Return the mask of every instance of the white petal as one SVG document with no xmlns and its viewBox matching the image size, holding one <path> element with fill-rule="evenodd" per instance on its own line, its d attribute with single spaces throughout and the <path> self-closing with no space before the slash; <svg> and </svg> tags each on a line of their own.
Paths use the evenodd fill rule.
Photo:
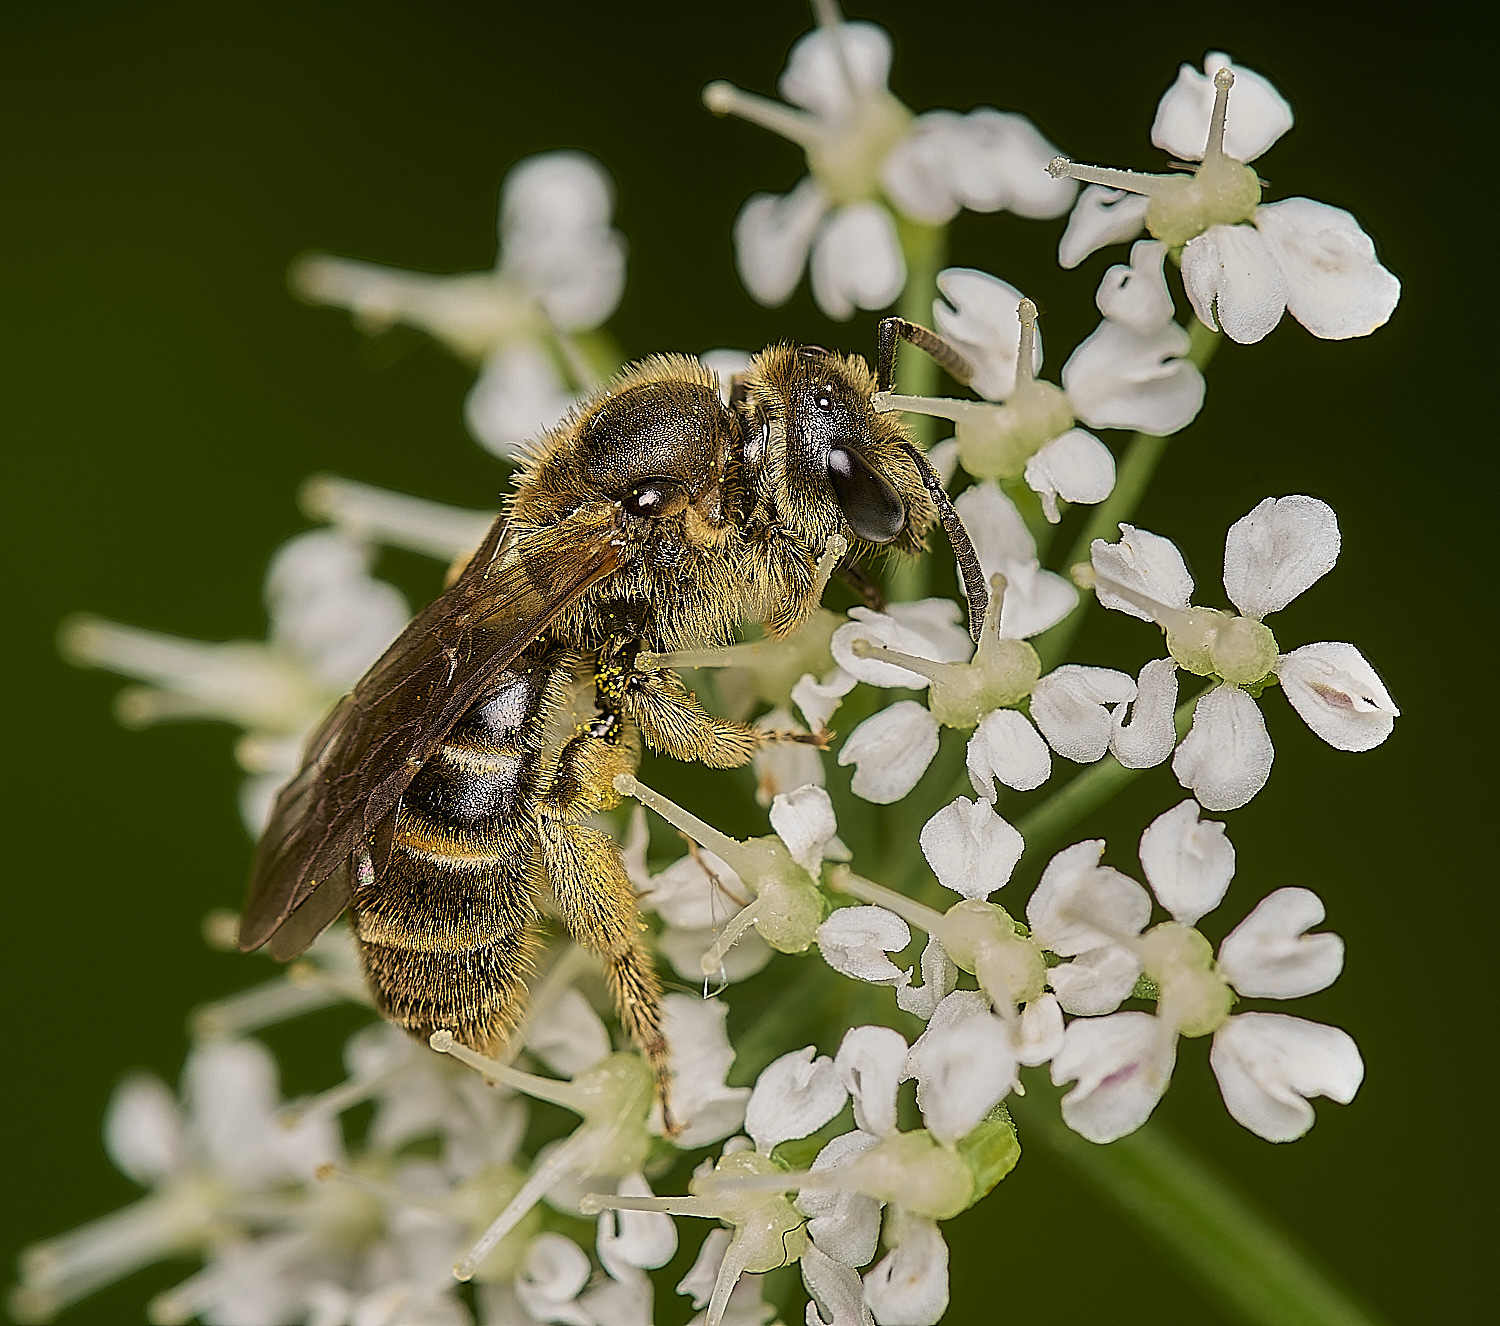
<svg viewBox="0 0 1500 1326">
<path fill-rule="evenodd" d="M 1033 689 L 1030 712 L 1033 720 L 1056 752 L 1075 763 L 1094 763 L 1106 754 L 1114 728 L 1112 713 L 1108 706 L 1117 706 L 1136 698 L 1136 685 L 1128 675 L 1111 669 L 1065 664 L 1037 681 Z"/>
<path fill-rule="evenodd" d="M 856 1126 L 867 1133 L 884 1136 L 896 1131 L 897 1092 L 908 1056 L 908 1044 L 900 1033 L 889 1027 L 871 1025 L 852 1028 L 846 1032 L 834 1061 L 840 1080 L 852 1099 Z"/>
<path fill-rule="evenodd" d="M 531 1240 L 524 1268 L 515 1281 L 516 1296 L 525 1311 L 538 1321 L 560 1323 L 566 1326 L 591 1326 L 592 1320 L 589 1314 L 573 1301 L 586 1284 L 591 1271 L 588 1255 L 577 1244 L 560 1233 L 546 1232 Z"/>
<path fill-rule="evenodd" d="M 930 1019 L 939 1005 L 956 986 L 957 969 L 940 941 L 930 935 L 919 962 L 923 982 L 921 986 L 909 985 L 897 988 L 896 997 L 899 1008 L 925 1021 Z"/>
<path fill-rule="evenodd" d="M 857 678 L 841 668 L 837 668 L 820 681 L 805 673 L 792 688 L 791 699 L 800 711 L 810 730 L 825 731 L 829 719 L 839 706 L 843 697 L 857 684 Z"/>
<path fill-rule="evenodd" d="M 1181 255 L 1181 271 L 1187 293 L 1200 320 L 1211 328 L 1220 328 L 1237 343 L 1248 344 L 1262 340 L 1279 322 L 1286 306 L 1287 286 L 1279 266 L 1266 241 L 1252 225 L 1215 225 L 1188 242 Z"/>
<path fill-rule="evenodd" d="M 296 536 L 278 548 L 267 568 L 264 595 L 275 641 L 299 656 L 330 691 L 339 692 L 351 687 L 400 632 L 411 612 L 405 599 L 394 587 L 369 575 L 371 551 L 337 530 L 321 529 Z"/>
<path fill-rule="evenodd" d="M 889 604 L 886 612 L 901 626 L 918 634 L 928 641 L 928 648 L 922 650 L 922 656 L 945 662 L 968 662 L 974 651 L 974 643 L 965 625 L 959 625 L 964 613 L 957 603 L 948 598 L 928 598 L 922 600 Z"/>
<path fill-rule="evenodd" d="M 931 626 L 924 614 L 908 615 L 905 621 L 859 606 L 850 609 L 850 620 L 835 631 L 830 647 L 833 657 L 843 671 L 861 681 L 878 686 L 920 689 L 929 685 L 929 679 L 896 665 L 875 659 L 860 659 L 852 651 L 853 642 L 859 639 L 900 652 L 935 661 L 960 662 L 969 659 L 973 645 L 966 632 L 956 633 L 951 624 L 958 607 L 950 600 L 926 600 L 941 605 L 939 609 L 948 619 L 947 629 L 923 631 L 920 626 Z"/>
<path fill-rule="evenodd" d="M 1075 955 L 1140 934 L 1150 917 L 1151 901 L 1144 888 L 1118 871 L 1098 864 L 1104 848 L 1103 840 L 1088 840 L 1065 849 L 1053 856 L 1026 906 L 1026 914 L 1035 942 L 1063 956 Z"/>
<path fill-rule="evenodd" d="M 805 1311 L 807 1326 L 871 1326 L 873 1318 L 863 1303 L 863 1285 L 856 1267 L 863 1263 L 837 1259 L 824 1253 L 819 1243 L 817 1234 L 812 1232 L 812 1222 L 808 1227 L 813 1240 L 799 1258 L 799 1265 L 809 1298 Z M 872 1239 L 869 1256 L 873 1256 L 875 1244 Z M 876 1210 L 876 1238 L 879 1217 Z"/>
<path fill-rule="evenodd" d="M 730 1230 L 723 1228 L 713 1228 L 705 1237 L 693 1265 L 676 1287 L 676 1292 L 689 1298 L 695 1310 L 704 1308 L 710 1300 L 724 1256 L 732 1236 Z"/>
<path fill-rule="evenodd" d="M 882 1204 L 874 1198 L 852 1191 L 821 1190 L 809 1187 L 802 1190 L 795 1199 L 796 1206 L 811 1218 L 807 1229 L 819 1250 L 847 1266 L 862 1266 L 874 1257 L 879 1237 Z M 880 1139 L 874 1135 L 857 1129 L 832 1139 L 820 1152 L 810 1168 L 816 1173 L 850 1162 L 871 1149 Z"/>
<path fill-rule="evenodd" d="M 1253 221 L 1280 267 L 1287 289 L 1287 307 L 1294 317 L 1316 336 L 1326 339 L 1346 339 L 1370 334 L 1388 320 L 1400 298 L 1401 282 L 1376 259 L 1373 242 L 1349 212 L 1304 198 L 1293 198 L 1257 208 Z"/>
<path fill-rule="evenodd" d="M 761 1072 L 746 1107 L 745 1130 L 754 1140 L 759 1151 L 767 1155 L 780 1142 L 807 1136 L 822 1127 L 843 1108 L 848 1095 L 829 1056 L 816 1056 L 816 1050 L 810 1046 L 781 1056 Z"/>
<path fill-rule="evenodd" d="M 1017 508 L 994 480 L 985 480 L 969 487 L 956 499 L 954 505 L 968 532 L 986 578 L 998 573 L 1010 576 L 1013 568 L 1036 563 L 1035 542 Z"/>
<path fill-rule="evenodd" d="M 751 758 L 756 777 L 756 801 L 763 806 L 772 806 L 776 797 L 810 785 L 821 787 L 825 784 L 825 773 L 820 753 L 815 747 L 795 742 L 777 741 L 766 745 Z M 754 727 L 770 731 L 805 731 L 787 709 L 779 708 L 767 712 L 755 720 Z M 810 675 L 803 679 L 812 682 Z"/>
<path fill-rule="evenodd" d="M 1390 734 L 1399 711 L 1372 667 L 1353 645 L 1339 641 L 1306 645 L 1278 659 L 1276 672 L 1288 700 L 1314 733 L 1337 749 L 1362 752 L 1382 743 Z"/>
<path fill-rule="evenodd" d="M 1333 568 L 1342 543 L 1335 513 L 1325 502 L 1307 496 L 1291 496 L 1278 499 L 1267 497 L 1228 530 L 1224 559 L 1224 585 L 1228 596 L 1244 615 L 1257 619 L 1281 609 Z"/>
<path fill-rule="evenodd" d="M 723 928 L 721 924 L 715 927 L 668 928 L 657 937 L 655 945 L 681 978 L 695 987 L 703 983 L 702 959 L 715 944 Z M 774 952 L 754 926 L 742 933 L 732 948 L 722 955 L 715 979 L 730 984 L 741 982 L 761 971 L 770 961 Z"/>
<path fill-rule="evenodd" d="M 1152 143 L 1182 160 L 1200 160 L 1204 157 L 1215 95 L 1213 78 L 1220 68 L 1230 67 L 1235 80 L 1229 94 L 1225 128 L 1224 150 L 1226 155 L 1245 163 L 1261 155 L 1293 125 L 1292 108 L 1264 76 L 1232 62 L 1221 52 L 1211 52 L 1205 59 L 1203 74 L 1185 64 L 1181 66 L 1176 83 L 1160 100 L 1151 133 Z"/>
<path fill-rule="evenodd" d="M 1062 1012 L 1058 999 L 1054 994 L 1046 993 L 1027 1004 L 1019 1020 L 1019 1032 L 1015 1047 L 1019 1062 L 1028 1066 L 1036 1066 L 1051 1059 L 1061 1047 L 1064 1031 Z"/>
<path fill-rule="evenodd" d="M 640 905 L 659 914 L 670 926 L 686 929 L 704 929 L 723 924 L 753 896 L 734 870 L 713 853 L 701 851 L 681 858 L 659 874 L 650 877 L 648 890 L 641 896 Z"/>
<path fill-rule="evenodd" d="M 626 247 L 623 235 L 609 227 L 614 205 L 614 186 L 606 170 L 594 159 L 578 152 L 554 152 L 528 158 L 509 172 L 502 193 L 500 220 L 502 270 L 507 277 L 517 279 L 538 299 L 551 322 L 564 331 L 583 331 L 599 326 L 615 311 L 624 290 Z"/>
<path fill-rule="evenodd" d="M 1323 1095 L 1345 1105 L 1353 1099 L 1363 1079 L 1364 1066 L 1355 1042 L 1343 1030 L 1279 1014 L 1248 1013 L 1231 1017 L 1214 1035 L 1210 1059 L 1229 1113 L 1242 1125 L 1270 1141 L 1289 1141 L 1301 1136 L 1314 1124 L 1314 1113 L 1307 1098 Z"/>
<path fill-rule="evenodd" d="M 906 1216 L 900 1223 L 900 1243 L 864 1277 L 864 1299 L 881 1326 L 936 1326 L 946 1311 L 949 1299 L 948 1274 L 949 1252 L 935 1222 Z"/>
<path fill-rule="evenodd" d="M 894 302 L 906 283 L 906 265 L 891 215 L 882 204 L 866 201 L 849 204 L 837 209 L 814 237 L 811 256 L 811 283 L 815 301 L 828 317 L 844 321 L 858 309 L 882 309 Z"/>
<path fill-rule="evenodd" d="M 1200 820 L 1200 806 L 1189 798 L 1158 817 L 1145 829 L 1140 842 L 1140 859 L 1148 881 L 1157 898 L 1179 924 L 1190 927 L 1216 907 L 1223 898 L 1234 875 L 1236 854 L 1221 822 Z"/>
<path fill-rule="evenodd" d="M 486 450 L 503 459 L 514 459 L 524 454 L 526 444 L 557 424 L 574 402 L 548 353 L 530 341 L 512 343 L 495 352 L 485 363 L 465 401 L 465 421 L 470 432 Z"/>
<path fill-rule="evenodd" d="M 1334 983 L 1343 968 L 1345 946 L 1340 936 L 1326 932 L 1308 936 L 1307 931 L 1325 919 L 1323 903 L 1313 891 L 1296 887 L 1279 889 L 1266 897 L 1223 941 L 1218 957 L 1218 971 L 1241 996 L 1257 998 L 1298 998 L 1323 989 Z"/>
<path fill-rule="evenodd" d="M 910 931 L 905 921 L 886 909 L 873 906 L 836 908 L 817 930 L 817 943 L 826 962 L 844 975 L 882 985 L 903 986 L 909 979 L 909 973 L 896 968 L 886 955 L 905 948 L 910 941 Z"/>
<path fill-rule="evenodd" d="M 1056 503 L 1059 497 L 1072 503 L 1095 504 L 1104 500 L 1113 490 L 1115 479 L 1115 461 L 1109 449 L 1090 433 L 1080 429 L 1071 429 L 1047 443 L 1027 460 L 1024 471 L 1025 482 L 1039 495 L 1048 522 L 1056 523 L 1061 517 Z"/>
<path fill-rule="evenodd" d="M 828 794 L 821 786 L 809 785 L 775 797 L 769 815 L 772 827 L 785 844 L 793 859 L 815 879 L 820 875 L 825 847 L 837 830 L 832 802 Z"/>
<path fill-rule="evenodd" d="M 678 1241 L 675 1225 L 670 1216 L 660 1212 L 623 1210 L 602 1212 L 599 1221 L 598 1246 L 601 1260 L 612 1274 L 617 1274 L 621 1264 L 641 1269 L 654 1269 L 667 1263 L 677 1251 Z M 635 1173 L 623 1177 L 616 1190 L 619 1196 L 650 1197 L 654 1195 L 643 1175 Z M 674 1142 L 681 1144 L 681 1138 L 674 1138 Z"/>
<path fill-rule="evenodd" d="M 1142 232 L 1150 199 L 1145 196 L 1092 184 L 1083 190 L 1075 204 L 1059 244 L 1058 261 L 1063 268 L 1073 268 L 1098 249 L 1111 244 L 1130 240 Z"/>
<path fill-rule="evenodd" d="M 760 192 L 750 197 L 737 215 L 733 229 L 736 264 L 741 280 L 752 297 L 765 306 L 779 306 L 787 301 L 798 284 L 816 233 L 831 204 L 822 188 L 811 175 L 804 177 L 791 192 L 783 196 Z"/>
<path fill-rule="evenodd" d="M 1077 183 L 1067 178 L 1052 178 L 1046 165 L 1059 153 L 1025 116 L 981 106 L 962 118 L 960 150 L 950 156 L 951 182 L 963 206 L 982 213 L 1005 209 L 1023 217 L 1045 219 L 1060 216 L 1073 204 Z"/>
<path fill-rule="evenodd" d="M 1052 1059 L 1050 1071 L 1054 1085 L 1076 1080 L 1078 1085 L 1063 1098 L 1061 1108 L 1065 1123 L 1091 1142 L 1106 1143 L 1133 1132 L 1145 1122 L 1166 1090 L 1175 1061 L 1176 1036 L 1169 1025 L 1144 1012 L 1123 1012 L 1100 1018 L 1079 1018 L 1068 1024 L 1061 1049 Z"/>
<path fill-rule="evenodd" d="M 681 1130 L 672 1141 L 683 1150 L 705 1145 L 737 1132 L 742 1125 L 750 1089 L 724 1085 L 736 1055 L 728 1042 L 725 1024 L 728 1008 L 724 1002 L 671 992 L 662 999 L 663 1031 L 669 1050 L 671 1102 L 675 1121 Z"/>
<path fill-rule="evenodd" d="M 833 29 L 818 27 L 800 37 L 792 47 L 777 85 L 779 94 L 786 100 L 828 118 L 842 118 L 855 112 L 858 95 L 885 92 L 892 59 L 892 46 L 889 34 L 876 24 L 860 21 L 841 21 Z"/>
<path fill-rule="evenodd" d="M 1024 849 L 1024 841 L 1017 830 L 998 815 L 988 803 L 960 797 L 937 812 L 921 829 L 920 846 L 939 883 L 970 899 L 983 899 L 1007 882 Z"/>
<path fill-rule="evenodd" d="M 1125 705 L 1115 708 L 1110 750 L 1124 767 L 1135 769 L 1154 767 L 1170 755 L 1176 743 L 1174 719 L 1178 692 L 1177 667 L 1174 660 L 1166 658 L 1153 660 L 1144 665 L 1137 681 L 1137 694 L 1127 722 Z"/>
<path fill-rule="evenodd" d="M 1077 347 L 1064 366 L 1062 376 L 1070 404 L 1078 418 L 1093 427 L 1125 428 L 1165 436 L 1187 426 L 1201 409 L 1206 389 L 1202 373 L 1185 357 L 1191 342 L 1185 329 L 1170 321 L 1144 334 L 1107 319 Z"/>
<path fill-rule="evenodd" d="M 753 357 L 750 353 L 739 349 L 717 348 L 700 353 L 697 357 L 702 364 L 715 374 L 721 401 L 728 407 L 734 378 L 747 370 Z"/>
<path fill-rule="evenodd" d="M 886 156 L 880 167 L 881 185 L 890 201 L 906 216 L 929 225 L 945 224 L 955 218 L 961 206 L 959 178 L 962 156 L 969 146 L 964 117 L 951 110 L 936 110 L 921 114 Z"/>
<path fill-rule="evenodd" d="M 858 767 L 850 785 L 855 795 L 878 804 L 889 804 L 902 798 L 915 787 L 939 749 L 938 724 L 927 709 L 916 701 L 901 701 L 865 720 L 848 736 L 839 753 L 838 763 L 843 766 L 853 763 Z"/>
<path fill-rule="evenodd" d="M 1118 945 L 1107 945 L 1078 954 L 1073 960 L 1048 969 L 1048 982 L 1056 992 L 1061 1008 L 1076 1016 L 1097 1016 L 1112 1013 L 1133 991 L 1141 971 L 1141 961 L 1131 950 Z"/>
<path fill-rule="evenodd" d="M 1189 607 L 1194 583 L 1180 552 L 1169 539 L 1127 524 L 1121 524 L 1118 544 L 1095 539 L 1091 547 L 1091 563 L 1098 573 L 1163 605 L 1181 610 Z M 1102 605 L 1148 621 L 1152 619 L 1145 610 L 1100 586 L 1096 592 Z"/>
<path fill-rule="evenodd" d="M 1015 1084 L 1017 1063 L 1009 1029 L 985 1007 L 977 1016 L 943 1021 L 937 1014 L 913 1047 L 906 1061 L 906 1075 L 917 1079 L 917 1100 L 927 1129 L 940 1141 L 951 1146 L 968 1134 Z"/>
<path fill-rule="evenodd" d="M 571 986 L 538 1011 L 526 1037 L 526 1048 L 560 1076 L 573 1077 L 591 1068 L 612 1051 L 607 1030 L 599 1016 L 580 992 Z"/>
<path fill-rule="evenodd" d="M 1222 685 L 1206 693 L 1196 704 L 1191 729 L 1176 751 L 1172 767 L 1181 785 L 1189 789 L 1204 808 L 1216 811 L 1234 810 L 1248 803 L 1267 782 L 1275 753 L 1257 703 L 1237 687 Z"/>
<path fill-rule="evenodd" d="M 1016 790 L 1025 791 L 1038 787 L 1051 776 L 1051 758 L 1046 743 L 1031 724 L 1016 710 L 1000 709 L 987 714 L 968 743 L 966 760 L 972 784 L 979 796 L 992 805 L 996 794 L 995 779 Z"/>
<path fill-rule="evenodd" d="M 1173 320 L 1175 309 L 1164 274 L 1167 245 L 1159 240 L 1140 240 L 1132 246 L 1129 263 L 1114 266 L 1107 270 L 1096 292 L 1096 304 L 1105 319 L 1120 324 L 1141 335 L 1147 335 Z"/>
<path fill-rule="evenodd" d="M 122 1079 L 112 1094 L 105 1114 L 103 1131 L 106 1151 L 115 1167 L 141 1186 L 153 1186 L 180 1167 L 183 1157 L 181 1123 L 176 1102 L 169 1088 L 156 1077 L 145 1073 L 133 1073 Z"/>
<path fill-rule="evenodd" d="M 941 295 L 932 305 L 936 330 L 964 353 L 974 367 L 973 390 L 991 400 L 1002 400 L 1014 390 L 1020 337 L 1019 306 L 1022 294 L 1011 285 L 984 272 L 965 268 L 951 268 L 941 271 L 936 281 Z M 1042 340 L 1037 334 L 1032 369 L 1039 373 L 1042 363 Z"/>
</svg>

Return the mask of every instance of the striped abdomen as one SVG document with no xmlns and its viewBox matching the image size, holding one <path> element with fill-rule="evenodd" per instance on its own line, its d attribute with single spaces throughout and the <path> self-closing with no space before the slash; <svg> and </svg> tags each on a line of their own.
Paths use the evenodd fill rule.
<svg viewBox="0 0 1500 1326">
<path fill-rule="evenodd" d="M 376 881 L 355 888 L 351 911 L 364 965 L 383 1015 L 421 1037 L 443 1028 L 474 1049 L 493 1052 L 502 1045 L 522 1012 L 533 943 L 530 934 L 538 882 L 533 806 L 546 758 L 549 710 L 555 710 L 562 675 L 544 659 L 533 658 L 501 673 L 492 689 L 469 709 L 413 779 L 401 802 L 388 863 Z"/>
</svg>

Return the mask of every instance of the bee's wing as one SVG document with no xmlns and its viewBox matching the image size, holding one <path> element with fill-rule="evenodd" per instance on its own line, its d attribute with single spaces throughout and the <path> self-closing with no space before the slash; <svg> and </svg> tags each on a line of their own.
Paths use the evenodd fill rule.
<svg viewBox="0 0 1500 1326">
<path fill-rule="evenodd" d="M 349 896 L 349 856 L 385 832 L 409 783 L 443 738 L 497 675 L 560 613 L 621 564 L 622 550 L 612 512 L 595 512 L 517 538 L 499 518 L 461 575 L 444 595 L 422 611 L 311 736 L 301 772 L 281 790 L 257 849 L 239 935 L 240 948 L 247 951 L 263 945 L 306 902 L 313 907 L 274 948 L 281 957 L 299 951 L 340 913 Z"/>
</svg>

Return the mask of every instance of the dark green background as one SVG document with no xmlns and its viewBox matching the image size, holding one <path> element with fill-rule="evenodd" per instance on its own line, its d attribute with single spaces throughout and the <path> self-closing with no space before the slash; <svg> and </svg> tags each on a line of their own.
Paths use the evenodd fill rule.
<svg viewBox="0 0 1500 1326">
<path fill-rule="evenodd" d="M 463 433 L 459 407 L 470 373 L 412 333 L 364 345 L 342 314 L 299 307 L 284 287 L 288 260 L 313 247 L 436 271 L 489 265 L 497 182 L 519 155 L 565 145 L 596 153 L 617 175 L 630 283 L 614 328 L 628 354 L 798 337 L 867 350 L 874 319 L 830 327 L 802 292 L 785 310 L 758 309 L 736 283 L 728 225 L 751 188 L 787 188 L 803 170 L 797 150 L 754 128 L 709 117 L 697 92 L 713 76 L 766 92 L 808 17 L 800 5 L 712 6 L 261 3 L 9 4 L 3 12 L 3 354 L 12 655 L 22 668 L 8 690 L 4 1249 L 77 1225 L 132 1197 L 96 1140 L 109 1085 L 131 1065 L 176 1075 L 188 1007 L 266 976 L 264 960 L 209 953 L 197 937 L 205 909 L 238 903 L 248 849 L 236 815 L 228 730 L 204 725 L 125 733 L 108 716 L 118 682 L 56 661 L 55 623 L 76 608 L 202 638 L 260 637 L 259 577 L 269 550 L 302 526 L 292 494 L 308 472 L 329 470 L 464 505 L 493 505 L 503 474 Z M 1368 341 L 1317 342 L 1288 319 L 1263 345 L 1221 352 L 1201 419 L 1173 444 L 1139 521 L 1179 540 L 1212 602 L 1224 528 L 1266 494 L 1315 493 L 1338 510 L 1346 543 L 1340 567 L 1274 622 L 1283 645 L 1349 638 L 1377 664 L 1405 713 L 1391 742 L 1364 757 L 1337 754 L 1312 737 L 1273 692 L 1265 706 L 1280 756 L 1268 789 L 1230 821 L 1246 895 L 1294 882 L 1317 888 L 1350 948 L 1345 978 L 1298 1010 L 1349 1028 L 1363 1048 L 1369 1075 L 1352 1108 L 1323 1105 L 1311 1136 L 1289 1148 L 1264 1144 L 1227 1119 L 1198 1043 L 1188 1044 L 1161 1115 L 1279 1216 L 1377 1310 L 1403 1323 L 1468 1318 L 1492 1241 L 1480 1154 L 1491 1130 L 1492 1034 L 1481 1032 L 1494 936 L 1488 797 L 1494 554 L 1479 545 L 1493 506 L 1492 436 L 1477 407 L 1493 384 L 1477 289 L 1494 265 L 1494 225 L 1477 210 L 1493 136 L 1481 123 L 1479 36 L 1432 4 L 1393 29 L 1348 6 L 982 6 L 856 5 L 897 31 L 896 90 L 916 109 L 984 103 L 1025 110 L 1060 147 L 1084 160 L 1156 168 L 1147 127 L 1178 62 L 1218 46 L 1271 77 L 1297 107 L 1298 126 L 1258 165 L 1278 197 L 1301 193 L 1354 210 L 1406 287 L 1394 320 Z M 954 1320 L 1220 1322 L 1216 1309 L 1146 1240 L 1035 1151 L 995 1197 L 954 1224 Z M 965 215 L 953 233 L 954 260 L 994 269 L 1043 303 L 1052 371 L 1095 320 L 1089 296 L 1115 250 L 1068 275 L 1050 260 L 1061 224 Z M 275 1036 L 296 1091 L 333 1081 L 337 1038 L 329 1016 Z M 1181 793 L 1159 770 L 1086 828 L 1111 834 L 1122 864 L 1142 823 Z M 1157 647 L 1144 626 L 1118 617 L 1085 633 L 1082 657 L 1134 667 Z M 185 1271 L 153 1270 L 71 1312 L 77 1323 L 135 1320 L 146 1297 Z M 382 568 L 415 591 L 423 568 L 394 557 Z"/>
</svg>

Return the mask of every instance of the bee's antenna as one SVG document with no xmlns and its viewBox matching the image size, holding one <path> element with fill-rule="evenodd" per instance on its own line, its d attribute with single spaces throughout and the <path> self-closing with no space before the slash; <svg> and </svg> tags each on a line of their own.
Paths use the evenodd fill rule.
<svg viewBox="0 0 1500 1326">
<path fill-rule="evenodd" d="M 989 599 L 989 594 L 983 570 L 966 529 L 946 492 L 941 479 L 923 453 L 910 443 L 904 443 L 901 448 L 911 455 L 930 497 L 938 508 L 939 516 L 956 556 L 968 601 L 969 633 L 976 642 L 980 639 Z"/>
<path fill-rule="evenodd" d="M 960 385 L 970 386 L 974 375 L 973 365 L 961 352 L 943 337 L 927 328 L 898 317 L 888 317 L 880 321 L 877 332 L 877 391 L 889 391 L 893 388 L 897 343 L 898 337 L 924 351 Z"/>
</svg>

